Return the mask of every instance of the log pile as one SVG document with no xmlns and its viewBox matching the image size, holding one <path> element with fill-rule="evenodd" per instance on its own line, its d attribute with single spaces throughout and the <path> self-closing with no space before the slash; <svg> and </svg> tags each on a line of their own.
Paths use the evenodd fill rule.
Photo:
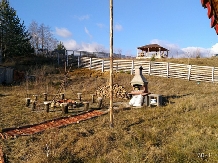
<svg viewBox="0 0 218 163">
<path fill-rule="evenodd" d="M 114 84 L 113 87 L 113 97 L 118 98 L 124 99 L 128 99 L 128 94 L 126 90 L 125 90 L 123 86 L 119 86 L 118 84 Z M 98 87 L 98 89 L 96 91 L 96 96 L 99 97 L 106 97 L 106 98 L 110 97 L 110 87 L 109 85 L 107 86 Z"/>
</svg>

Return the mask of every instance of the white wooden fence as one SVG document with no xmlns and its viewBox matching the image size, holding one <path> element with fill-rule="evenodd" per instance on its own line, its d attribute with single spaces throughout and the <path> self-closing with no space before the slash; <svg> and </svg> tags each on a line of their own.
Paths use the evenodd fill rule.
<svg viewBox="0 0 218 163">
<path fill-rule="evenodd" d="M 177 78 L 191 80 L 196 81 L 217 82 L 218 82 L 218 67 L 192 65 L 180 64 L 165 62 L 158 62 L 142 60 L 114 60 L 113 63 L 113 71 L 119 72 L 118 71 L 128 72 L 134 75 L 135 67 L 140 66 L 144 67 L 142 71 L 144 75 L 151 75 L 170 78 Z M 110 62 L 111 61 L 97 58 L 82 57 L 78 63 L 78 66 L 81 67 L 102 71 L 102 72 L 111 70 L 110 69 Z"/>
</svg>

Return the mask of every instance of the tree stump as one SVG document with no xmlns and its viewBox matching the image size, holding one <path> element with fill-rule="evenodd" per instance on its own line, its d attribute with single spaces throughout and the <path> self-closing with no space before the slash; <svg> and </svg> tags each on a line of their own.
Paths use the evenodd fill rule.
<svg viewBox="0 0 218 163">
<path fill-rule="evenodd" d="M 65 98 L 65 97 L 64 93 L 59 94 L 61 95 L 61 99 L 64 100 Z"/>
<path fill-rule="evenodd" d="M 47 101 L 47 93 L 43 93 L 44 97 L 44 101 Z"/>
<path fill-rule="evenodd" d="M 62 113 L 65 114 L 69 113 L 68 112 L 68 104 L 66 103 L 62 103 L 61 105 L 62 109 Z"/>
<path fill-rule="evenodd" d="M 26 98 L 26 107 L 29 107 L 30 105 L 30 98 Z"/>
<path fill-rule="evenodd" d="M 100 97 L 98 99 L 98 109 L 101 109 L 102 107 L 102 103 L 103 99 L 104 98 Z"/>
<path fill-rule="evenodd" d="M 50 107 L 49 109 L 50 103 L 48 102 L 44 102 L 45 108 L 45 110 L 48 114 Z"/>
<path fill-rule="evenodd" d="M 36 101 L 33 101 L 32 105 L 32 109 L 33 111 L 36 110 Z"/>
<path fill-rule="evenodd" d="M 96 95 L 94 94 L 90 94 L 92 99 L 92 103 L 96 102 L 95 101 L 94 96 Z"/>
<path fill-rule="evenodd" d="M 89 102 L 83 102 L 84 104 L 84 110 L 87 111 L 89 110 Z"/>
<path fill-rule="evenodd" d="M 81 97 L 82 93 L 77 93 L 78 97 L 78 100 L 81 101 Z"/>
</svg>

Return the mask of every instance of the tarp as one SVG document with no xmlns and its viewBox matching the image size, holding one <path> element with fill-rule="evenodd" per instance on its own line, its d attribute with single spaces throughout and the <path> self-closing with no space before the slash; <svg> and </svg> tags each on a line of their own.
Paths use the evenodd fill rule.
<svg viewBox="0 0 218 163">
<path fill-rule="evenodd" d="M 134 106 L 142 106 L 143 100 L 143 96 L 141 95 L 134 95 L 131 100 L 130 99 L 129 105 Z"/>
</svg>

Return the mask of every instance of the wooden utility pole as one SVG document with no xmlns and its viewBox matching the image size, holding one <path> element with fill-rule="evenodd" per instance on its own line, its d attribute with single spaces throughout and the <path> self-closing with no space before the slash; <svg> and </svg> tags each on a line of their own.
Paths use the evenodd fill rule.
<svg viewBox="0 0 218 163">
<path fill-rule="evenodd" d="M 113 0 L 110 0 L 110 109 L 109 107 L 110 111 L 110 127 L 114 127 L 113 116 Z"/>
</svg>

